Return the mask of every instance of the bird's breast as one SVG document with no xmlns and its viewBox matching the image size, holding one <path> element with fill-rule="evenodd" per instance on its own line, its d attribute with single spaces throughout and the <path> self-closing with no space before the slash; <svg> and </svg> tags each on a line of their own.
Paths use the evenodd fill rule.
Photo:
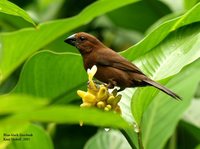
<svg viewBox="0 0 200 149">
<path fill-rule="evenodd" d="M 85 70 L 87 71 L 87 69 L 91 69 L 94 65 L 97 65 L 95 56 L 90 54 L 86 54 L 88 55 L 84 55 L 83 58 L 83 62 Z"/>
</svg>

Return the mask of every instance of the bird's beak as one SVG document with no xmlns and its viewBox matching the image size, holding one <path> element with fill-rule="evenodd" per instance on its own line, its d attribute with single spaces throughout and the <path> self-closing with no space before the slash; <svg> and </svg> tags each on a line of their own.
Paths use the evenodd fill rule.
<svg viewBox="0 0 200 149">
<path fill-rule="evenodd" d="M 75 46 L 76 42 L 76 38 L 75 35 L 77 34 L 74 34 L 70 36 L 65 39 L 64 42 L 65 42 L 71 45 Z"/>
</svg>

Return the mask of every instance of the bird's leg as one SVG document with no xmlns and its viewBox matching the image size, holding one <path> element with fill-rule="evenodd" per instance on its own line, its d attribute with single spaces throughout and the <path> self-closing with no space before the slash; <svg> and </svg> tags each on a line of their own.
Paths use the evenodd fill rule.
<svg viewBox="0 0 200 149">
<path fill-rule="evenodd" d="M 117 84 L 117 82 L 112 79 L 109 79 L 109 81 L 107 85 L 107 88 L 111 89 L 115 87 Z"/>
<path fill-rule="evenodd" d="M 98 85 L 102 84 L 102 82 L 97 80 L 93 80 L 94 83 Z M 89 82 L 88 80 L 87 85 L 89 85 L 90 81 Z"/>
<path fill-rule="evenodd" d="M 112 79 L 109 79 L 109 83 L 108 83 L 107 87 L 111 89 L 115 87 L 116 85 L 117 87 L 117 82 Z M 121 88 L 116 91 L 118 92 L 123 91 L 125 88 L 126 87 L 119 87 Z"/>
<path fill-rule="evenodd" d="M 107 85 L 106 83 L 106 87 L 110 89 L 114 88 L 114 85 L 113 84 L 109 82 Z"/>
<path fill-rule="evenodd" d="M 100 85 L 102 84 L 102 82 L 98 80 L 94 80 L 94 83 Z"/>
</svg>

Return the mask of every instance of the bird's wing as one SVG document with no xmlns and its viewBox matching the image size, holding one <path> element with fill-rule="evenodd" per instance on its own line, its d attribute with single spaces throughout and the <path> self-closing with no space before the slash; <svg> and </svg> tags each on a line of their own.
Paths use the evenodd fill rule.
<svg viewBox="0 0 200 149">
<path fill-rule="evenodd" d="M 99 54 L 97 54 L 96 59 L 96 61 L 98 65 L 114 67 L 115 68 L 120 69 L 124 71 L 131 72 L 140 73 L 138 74 L 143 74 L 139 68 L 132 63 L 127 60 L 118 54 L 113 51 L 111 51 L 110 49 L 106 51 L 101 50 Z M 102 53 L 104 54 L 101 54 Z"/>
</svg>

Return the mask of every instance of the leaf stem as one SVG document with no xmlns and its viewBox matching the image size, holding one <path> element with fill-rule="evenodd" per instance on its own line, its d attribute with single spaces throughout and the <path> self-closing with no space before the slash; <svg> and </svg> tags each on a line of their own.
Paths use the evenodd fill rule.
<svg viewBox="0 0 200 149">
<path fill-rule="evenodd" d="M 144 149 L 143 143 L 142 140 L 142 132 L 139 126 L 139 130 L 137 134 L 138 138 L 139 149 Z"/>
<path fill-rule="evenodd" d="M 130 145 L 132 149 L 137 149 L 132 140 L 131 139 L 131 138 L 126 131 L 127 130 L 121 129 L 120 130 L 122 134 L 123 134 L 127 141 Z"/>
</svg>

